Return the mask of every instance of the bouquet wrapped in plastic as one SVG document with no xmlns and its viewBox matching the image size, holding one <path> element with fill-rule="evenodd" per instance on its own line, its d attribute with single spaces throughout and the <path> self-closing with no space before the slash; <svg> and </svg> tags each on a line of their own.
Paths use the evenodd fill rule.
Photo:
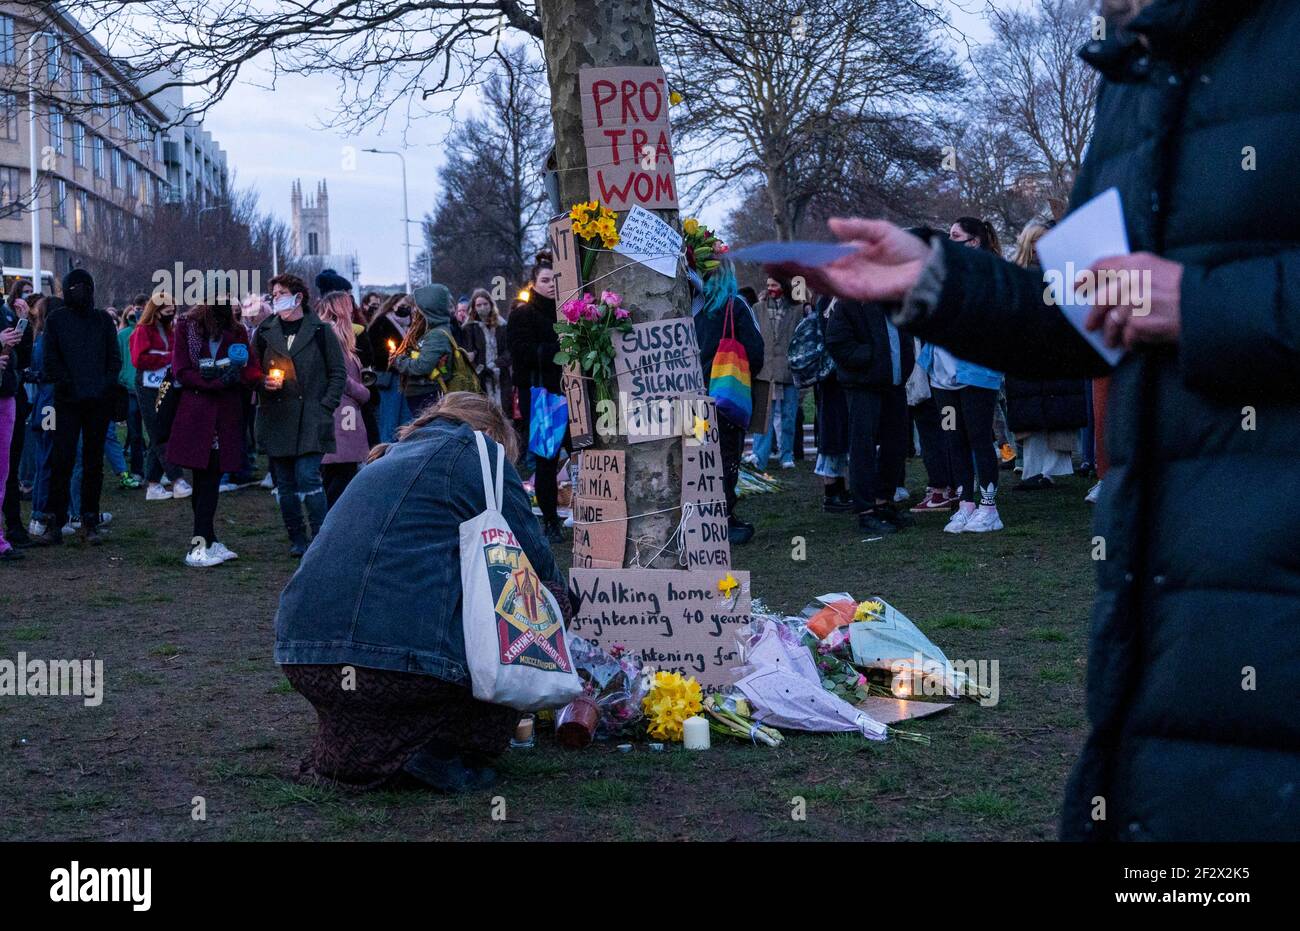
<svg viewBox="0 0 1300 931">
<path fill-rule="evenodd" d="M 615 644 L 607 651 L 580 637 L 570 637 L 570 651 L 578 674 L 584 685 L 584 693 L 596 703 L 599 715 L 596 732 L 598 737 L 612 737 L 629 731 L 643 716 L 642 701 L 648 690 L 648 683 L 638 660 L 619 645 Z"/>
</svg>

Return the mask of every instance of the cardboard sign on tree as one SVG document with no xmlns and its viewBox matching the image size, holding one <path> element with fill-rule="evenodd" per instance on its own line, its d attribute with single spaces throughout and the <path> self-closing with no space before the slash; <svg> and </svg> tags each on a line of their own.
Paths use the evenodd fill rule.
<svg viewBox="0 0 1300 931">
<path fill-rule="evenodd" d="M 561 319 L 561 309 L 566 302 L 581 292 L 582 286 L 577 244 L 572 233 L 572 220 L 567 213 L 551 219 L 548 224 L 548 239 L 552 255 L 552 268 L 555 275 L 557 319 Z M 561 382 L 561 390 L 567 402 L 570 445 L 575 450 L 590 447 L 594 442 L 590 406 L 588 401 L 587 384 L 575 362 L 564 367 Z"/>
<path fill-rule="evenodd" d="M 707 393 L 707 387 L 699 362 L 699 354 L 693 319 L 688 317 L 666 319 L 636 324 L 626 333 L 614 333 L 615 365 L 620 396 L 620 432 L 626 432 L 630 444 L 682 436 L 689 432 L 690 424 L 685 418 L 693 412 L 693 405 L 686 401 Z"/>
<path fill-rule="evenodd" d="M 569 576 L 569 591 L 575 613 L 569 631 L 607 649 L 614 644 L 623 644 L 648 667 L 695 677 L 706 693 L 717 692 L 734 682 L 733 668 L 739 660 L 736 636 L 737 627 L 750 621 L 750 573 L 739 570 L 704 570 L 600 569 L 573 569 Z M 729 577 L 738 584 L 724 596 L 718 584 Z"/>
<path fill-rule="evenodd" d="M 579 474 L 572 504 L 574 525 L 572 554 L 574 568 L 618 568 L 622 566 L 626 543 L 625 452 L 620 450 L 586 449 L 579 454 Z"/>
<path fill-rule="evenodd" d="M 726 503 L 720 442 L 717 419 L 716 402 L 709 396 L 694 400 L 696 421 L 689 435 L 683 438 L 682 497 L 682 527 L 687 565 L 690 569 L 723 568 L 731 566 Z"/>
<path fill-rule="evenodd" d="M 580 69 L 579 76 L 584 138 L 590 197 L 616 211 L 626 211 L 637 205 L 650 209 L 675 209 L 678 205 L 669 119 L 669 92 L 664 71 L 661 67 L 632 66 Z"/>
</svg>

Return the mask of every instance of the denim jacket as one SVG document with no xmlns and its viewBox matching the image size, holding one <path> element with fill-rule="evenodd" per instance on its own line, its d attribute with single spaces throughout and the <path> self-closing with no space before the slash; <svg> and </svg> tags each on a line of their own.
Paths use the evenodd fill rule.
<svg viewBox="0 0 1300 931">
<path fill-rule="evenodd" d="M 997 390 L 1002 387 L 1003 377 L 1002 373 L 954 356 L 956 360 L 956 380 L 961 385 Z M 925 371 L 930 371 L 933 354 L 933 343 L 923 343 L 915 363 Z"/>
<path fill-rule="evenodd" d="M 468 683 L 461 610 L 459 524 L 481 513 L 485 507 L 478 453 L 470 427 L 439 418 L 391 446 L 385 456 L 362 468 L 329 512 L 318 536 L 282 594 L 275 620 L 277 664 L 342 664 L 430 675 L 451 682 Z M 503 513 L 541 580 L 565 583 L 540 530 L 516 470 L 506 461 Z M 497 444 L 487 442 L 494 474 Z"/>
</svg>

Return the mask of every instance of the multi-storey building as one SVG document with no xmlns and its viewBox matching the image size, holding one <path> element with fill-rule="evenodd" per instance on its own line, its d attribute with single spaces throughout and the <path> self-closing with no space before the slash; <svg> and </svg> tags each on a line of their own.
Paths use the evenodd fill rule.
<svg viewBox="0 0 1300 931">
<path fill-rule="evenodd" d="M 180 79 L 175 72 L 161 71 L 154 75 L 145 76 L 140 83 L 145 92 L 151 92 L 151 100 L 160 106 L 168 120 L 162 131 L 164 138 L 162 150 L 167 182 L 164 194 L 167 203 L 190 202 L 205 206 L 223 203 L 227 195 L 228 174 L 226 153 L 207 130 L 203 129 L 201 120 L 187 112 L 184 105 L 183 90 L 181 86 L 164 86 Z"/>
<path fill-rule="evenodd" d="M 0 255 L 7 283 L 14 274 L 31 274 L 31 187 L 28 87 L 36 87 L 37 174 L 40 180 L 37 208 L 40 224 L 42 287 L 48 294 L 51 277 L 63 275 L 84 255 L 120 242 L 135 232 L 142 217 L 163 201 L 168 182 L 164 161 L 164 136 L 160 129 L 169 117 L 153 100 L 131 101 L 142 95 L 123 70 L 97 41 L 53 4 L 0 3 Z M 39 20 L 33 18 L 33 8 L 40 9 Z"/>
</svg>

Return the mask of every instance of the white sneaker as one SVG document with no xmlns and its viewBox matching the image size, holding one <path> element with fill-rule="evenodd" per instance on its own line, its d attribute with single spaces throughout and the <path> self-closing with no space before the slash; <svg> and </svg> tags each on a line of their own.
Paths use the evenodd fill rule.
<svg viewBox="0 0 1300 931">
<path fill-rule="evenodd" d="M 218 489 L 219 493 L 226 493 L 236 491 L 238 490 L 240 486 L 234 483 L 228 482 L 222 482 Z"/>
<path fill-rule="evenodd" d="M 213 552 L 211 548 L 197 547 L 187 553 L 184 561 L 187 566 L 194 568 L 203 568 L 212 567 L 221 564 L 224 560 Z"/>
<path fill-rule="evenodd" d="M 46 524 L 33 518 L 30 521 L 27 529 L 29 534 L 34 535 L 44 535 L 46 531 Z"/>
<path fill-rule="evenodd" d="M 958 509 L 944 528 L 944 532 L 957 534 L 964 531 L 968 523 L 974 516 L 976 509 L 975 503 L 962 501 Z"/>
<path fill-rule="evenodd" d="M 73 520 L 69 520 L 61 529 L 62 536 L 70 536 L 76 533 L 76 531 L 80 529 L 81 525 L 80 519 Z"/>
<path fill-rule="evenodd" d="M 747 465 L 755 469 L 759 468 L 756 458 L 751 454 L 745 454 L 741 460 L 742 464 Z"/>
<path fill-rule="evenodd" d="M 1098 481 L 1088 492 L 1085 497 L 1085 502 L 1092 504 L 1097 503 L 1101 490 L 1102 482 Z"/>
<path fill-rule="evenodd" d="M 160 482 L 161 485 L 165 488 L 171 488 L 172 482 L 169 478 L 164 475 Z"/>
<path fill-rule="evenodd" d="M 978 533 L 983 533 L 1002 530 L 1004 527 L 995 505 L 980 505 L 973 516 L 969 519 L 963 528 L 963 532 Z"/>
<path fill-rule="evenodd" d="M 572 514 L 564 519 L 563 526 L 567 528 L 572 528 L 574 525 L 574 519 Z"/>
<path fill-rule="evenodd" d="M 266 489 L 274 489 L 274 481 L 271 473 L 268 471 L 261 482 L 259 483 L 259 487 Z"/>
<path fill-rule="evenodd" d="M 893 500 L 896 503 L 907 501 L 910 497 L 910 492 L 904 487 L 900 486 L 896 488 Z"/>
<path fill-rule="evenodd" d="M 146 501 L 172 500 L 173 494 L 160 483 L 153 483 L 148 486 L 146 493 Z"/>
<path fill-rule="evenodd" d="M 210 545 L 207 549 L 208 554 L 215 557 L 222 562 L 238 559 L 238 554 L 228 548 L 222 543 L 218 541 Z"/>
<path fill-rule="evenodd" d="M 190 497 L 193 491 L 191 486 L 183 478 L 179 478 L 173 483 L 172 493 L 172 497 L 176 499 L 182 499 Z"/>
</svg>

